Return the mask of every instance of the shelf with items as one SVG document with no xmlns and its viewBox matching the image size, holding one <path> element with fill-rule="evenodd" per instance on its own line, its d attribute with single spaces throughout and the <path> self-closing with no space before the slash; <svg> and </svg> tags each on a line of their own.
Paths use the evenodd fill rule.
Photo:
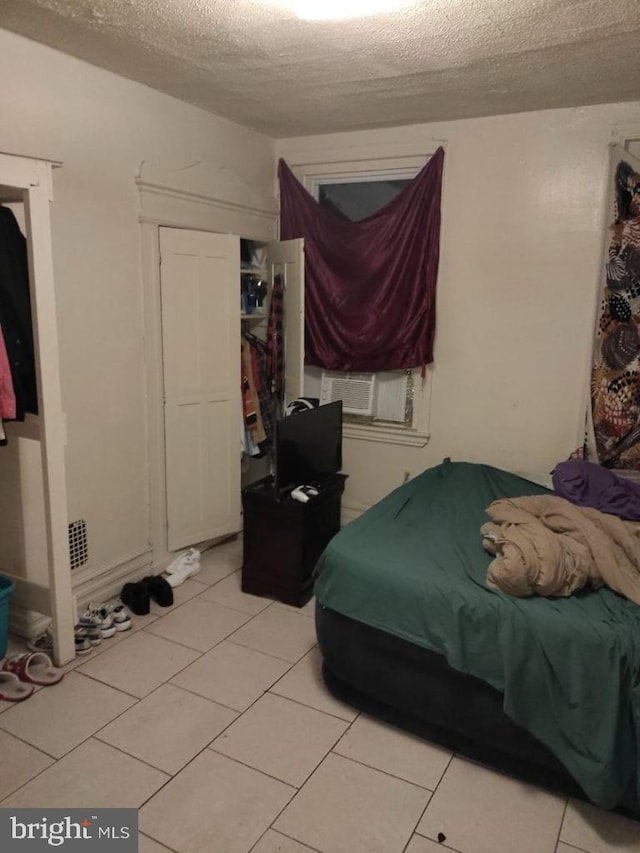
<svg viewBox="0 0 640 853">
<path fill-rule="evenodd" d="M 267 278 L 267 261 L 266 246 L 261 243 L 247 239 L 241 239 L 240 244 L 241 255 L 240 274 L 241 310 L 244 319 L 246 315 L 266 313 L 266 305 L 269 288 Z"/>
<path fill-rule="evenodd" d="M 266 277 L 252 273 L 245 272 L 241 272 L 240 281 L 241 315 L 242 319 L 259 319 L 267 316 L 268 310 L 268 301 L 270 288 Z"/>
<path fill-rule="evenodd" d="M 266 273 L 267 269 L 267 248 L 265 244 L 261 242 L 245 238 L 241 238 L 240 242 L 241 262 L 241 271 L 253 273 L 263 277 Z"/>
</svg>

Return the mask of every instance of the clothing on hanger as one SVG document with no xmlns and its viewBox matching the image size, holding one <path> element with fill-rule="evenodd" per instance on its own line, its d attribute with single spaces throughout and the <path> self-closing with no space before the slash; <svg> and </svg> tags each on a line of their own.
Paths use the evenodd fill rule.
<svg viewBox="0 0 640 853">
<path fill-rule="evenodd" d="M 10 365 L 1 326 L 0 328 L 0 420 L 13 420 L 16 416 L 16 401 Z"/>
<path fill-rule="evenodd" d="M 251 355 L 250 346 L 247 340 L 243 338 L 241 346 L 242 391 L 245 427 L 250 430 L 253 441 L 256 445 L 260 445 L 266 440 L 258 396 L 256 390 Z"/>
<path fill-rule="evenodd" d="M 269 311 L 267 334 L 267 370 L 272 382 L 272 393 L 276 401 L 280 401 L 283 397 L 284 381 L 284 327 L 283 323 L 284 309 L 284 289 L 282 275 L 277 275 L 274 279 Z"/>
<path fill-rule="evenodd" d="M 35 363 L 26 241 L 11 210 L 0 205 L 0 322 L 9 363 L 16 405 L 15 420 L 23 421 L 26 413 L 38 413 Z"/>
<path fill-rule="evenodd" d="M 245 338 L 250 348 L 252 373 L 266 439 L 268 449 L 272 446 L 274 435 L 274 401 L 272 389 L 272 382 L 267 369 L 267 347 L 266 342 L 247 332 Z"/>
</svg>

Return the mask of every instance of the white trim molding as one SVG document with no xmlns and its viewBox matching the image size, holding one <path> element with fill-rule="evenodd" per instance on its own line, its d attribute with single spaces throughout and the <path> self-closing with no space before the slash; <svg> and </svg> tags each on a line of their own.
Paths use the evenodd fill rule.
<svg viewBox="0 0 640 853">
<path fill-rule="evenodd" d="M 271 234 L 275 233 L 279 213 L 277 203 L 274 198 L 269 205 L 258 207 L 204 195 L 171 187 L 153 184 L 136 179 L 140 201 L 140 222 L 166 226 L 223 233 L 237 233 L 241 231 L 243 236 L 253 239 L 265 239 L 261 236 L 267 229 Z"/>
<path fill-rule="evenodd" d="M 629 144 L 640 141 L 640 122 L 632 123 L 614 126 L 612 130 L 611 140 L 613 144 L 617 144 L 624 148 L 628 148 Z"/>
<path fill-rule="evenodd" d="M 343 426 L 343 438 L 377 442 L 389 444 L 395 444 L 416 447 L 425 447 L 429 441 L 431 435 L 427 432 L 402 426 L 382 425 L 365 425 L 353 424 L 345 422 Z"/>
<path fill-rule="evenodd" d="M 245 238 L 268 241 L 276 235 L 279 207 L 276 198 L 251 185 L 230 169 L 218 167 L 203 161 L 171 168 L 149 162 L 143 163 L 135 180 L 139 193 L 141 222 L 172 227 L 237 234 Z"/>
</svg>

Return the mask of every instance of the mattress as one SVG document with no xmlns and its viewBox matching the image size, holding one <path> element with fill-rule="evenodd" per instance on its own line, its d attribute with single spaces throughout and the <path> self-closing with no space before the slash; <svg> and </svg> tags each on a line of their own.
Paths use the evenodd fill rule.
<svg viewBox="0 0 640 853">
<path fill-rule="evenodd" d="M 502 694 L 481 680 L 453 669 L 441 655 L 316 604 L 316 629 L 323 660 L 322 674 L 325 684 L 336 697 L 375 717 L 417 734 L 452 751 L 531 783 L 543 786 L 561 794 L 586 799 L 585 794 L 554 755 L 542 744 L 504 715 Z"/>
<path fill-rule="evenodd" d="M 504 714 L 551 750 L 593 802 L 609 809 L 622 803 L 638 810 L 638 734 L 640 730 L 640 609 L 608 590 L 586 590 L 567 599 L 516 599 L 486 588 L 485 579 L 490 556 L 483 551 L 479 533 L 488 503 L 499 498 L 545 493 L 545 488 L 490 466 L 446 461 L 402 486 L 341 531 L 328 546 L 318 565 L 315 592 L 319 606 L 441 655 L 454 670 L 474 676 L 500 692 Z"/>
</svg>

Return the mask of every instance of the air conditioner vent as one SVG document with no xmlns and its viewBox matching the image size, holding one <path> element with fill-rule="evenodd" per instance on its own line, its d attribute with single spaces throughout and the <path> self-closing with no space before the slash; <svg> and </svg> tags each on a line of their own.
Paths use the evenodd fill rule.
<svg viewBox="0 0 640 853">
<path fill-rule="evenodd" d="M 85 520 L 77 520 L 69 524 L 68 531 L 70 559 L 70 568 L 73 570 L 85 564 L 88 559 L 88 547 L 86 523 Z"/>
<path fill-rule="evenodd" d="M 327 403 L 342 400 L 343 404 L 343 411 L 348 414 L 365 415 L 373 415 L 375 384 L 375 374 L 369 373 L 353 373 L 323 372 L 321 382 L 321 403 Z"/>
</svg>

